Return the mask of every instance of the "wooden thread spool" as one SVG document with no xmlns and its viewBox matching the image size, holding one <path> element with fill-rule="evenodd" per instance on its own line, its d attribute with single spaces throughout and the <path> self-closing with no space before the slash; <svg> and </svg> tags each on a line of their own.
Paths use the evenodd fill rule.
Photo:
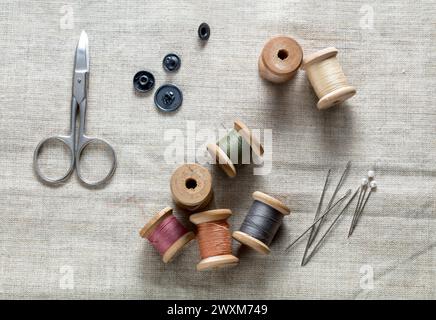
<svg viewBox="0 0 436 320">
<path fill-rule="evenodd" d="M 245 150 L 249 150 L 253 152 L 259 157 L 263 156 L 264 151 L 263 147 L 259 140 L 254 136 L 251 133 L 250 129 L 240 120 L 234 120 L 234 129 L 229 132 L 228 134 L 215 144 L 208 144 L 207 149 L 211 156 L 229 177 L 236 177 L 236 167 L 231 159 L 233 155 L 238 155 L 238 163 L 242 162 L 240 157 Z M 233 136 L 232 141 L 236 140 L 238 141 L 228 143 L 226 150 L 223 150 L 219 144 L 228 138 L 230 141 L 230 136 Z M 243 145 L 245 144 L 249 145 L 246 147 Z"/>
<path fill-rule="evenodd" d="M 258 61 L 258 67 L 260 76 L 266 80 L 276 83 L 282 83 L 287 81 L 294 77 L 301 65 L 303 57 L 303 52 L 297 41 L 289 37 L 283 36 L 276 36 L 267 42 L 262 51 Z"/>
<path fill-rule="evenodd" d="M 302 67 L 306 72 L 308 78 L 317 96 L 320 99 L 317 104 L 318 109 L 326 109 L 332 106 L 340 103 L 350 98 L 356 94 L 356 89 L 348 84 L 347 79 L 336 56 L 338 51 L 335 47 L 330 47 L 312 54 L 304 58 Z"/>
<path fill-rule="evenodd" d="M 176 169 L 171 178 L 170 185 L 172 196 L 173 199 L 178 206 L 190 211 L 194 211 L 206 207 L 213 197 L 212 182 L 212 177 L 208 170 L 200 165 L 196 164 L 184 164 Z"/>
<path fill-rule="evenodd" d="M 242 225 L 239 231 L 235 231 L 233 234 L 233 238 L 242 243 L 263 254 L 269 254 L 270 250 L 269 246 L 273 239 L 282 222 L 283 217 L 290 214 L 290 209 L 279 200 L 259 191 L 253 193 L 254 202 Z M 264 223 L 270 228 L 267 230 L 263 230 L 267 235 L 268 233 L 267 239 L 262 239 L 265 237 L 258 238 L 257 232 L 253 232 L 257 227 L 259 232 L 262 228 L 265 228 Z M 246 230 L 248 225 L 247 224 L 250 218 L 254 217 L 255 215 L 257 220 L 256 222 L 250 222 L 253 229 L 250 231 Z M 263 213 L 263 216 L 256 216 L 258 208 L 254 208 L 257 206 L 262 206 L 263 210 L 269 210 Z"/>
<path fill-rule="evenodd" d="M 195 238 L 194 232 L 188 230 L 182 225 L 176 219 L 172 214 L 172 210 L 170 207 L 166 207 L 154 216 L 140 231 L 140 236 L 149 240 L 152 245 L 161 253 L 163 262 L 167 263 L 173 259 L 189 242 Z M 175 225 L 171 228 L 165 229 L 170 223 Z"/>
<path fill-rule="evenodd" d="M 226 220 L 233 213 L 228 209 L 217 209 L 194 214 L 190 216 L 190 221 L 198 226 L 198 230 L 197 237 L 202 260 L 197 265 L 197 270 L 200 271 L 238 265 L 239 259 L 232 254 L 231 233 L 230 235 L 229 225 Z"/>
</svg>

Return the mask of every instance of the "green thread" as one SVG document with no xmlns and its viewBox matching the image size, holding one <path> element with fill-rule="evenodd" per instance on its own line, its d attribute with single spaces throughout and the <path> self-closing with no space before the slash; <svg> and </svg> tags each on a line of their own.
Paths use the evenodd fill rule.
<svg viewBox="0 0 436 320">
<path fill-rule="evenodd" d="M 238 132 L 234 128 L 228 132 L 228 134 L 219 140 L 217 144 L 235 164 L 234 158 L 236 152 L 232 150 L 237 150 L 237 155 L 238 157 L 237 162 L 238 164 L 242 163 L 242 156 L 243 150 L 251 150 L 247 143 Z"/>
</svg>

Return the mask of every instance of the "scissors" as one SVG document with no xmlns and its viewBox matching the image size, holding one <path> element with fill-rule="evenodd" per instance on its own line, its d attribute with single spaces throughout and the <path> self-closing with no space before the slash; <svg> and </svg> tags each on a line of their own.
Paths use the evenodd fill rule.
<svg viewBox="0 0 436 320">
<path fill-rule="evenodd" d="M 89 72 L 89 58 L 88 37 L 85 31 L 82 31 L 77 46 L 75 56 L 72 94 L 71 109 L 70 131 L 68 135 L 56 135 L 42 140 L 37 146 L 34 152 L 33 164 L 36 175 L 45 183 L 52 185 L 64 182 L 70 177 L 75 167 L 79 179 L 86 187 L 95 187 L 105 184 L 113 175 L 116 169 L 117 162 L 115 152 L 113 148 L 109 143 L 102 139 L 88 137 L 85 133 L 87 101 L 88 82 Z M 102 144 L 108 149 L 112 159 L 111 169 L 103 179 L 95 181 L 90 181 L 84 178 L 81 171 L 80 162 L 83 150 L 92 143 L 97 143 Z M 42 173 L 38 161 L 42 147 L 48 143 L 48 142 L 59 141 L 67 146 L 70 151 L 71 159 L 69 168 L 65 174 L 58 178 L 50 178 Z M 78 129 L 78 134 L 76 134 L 76 126 L 77 114 L 79 122 Z"/>
</svg>

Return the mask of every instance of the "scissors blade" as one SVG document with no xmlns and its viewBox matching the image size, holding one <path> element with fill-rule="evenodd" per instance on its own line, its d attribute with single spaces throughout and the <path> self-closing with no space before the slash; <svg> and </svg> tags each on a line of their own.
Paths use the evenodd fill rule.
<svg viewBox="0 0 436 320">
<path fill-rule="evenodd" d="M 84 73 L 89 72 L 89 56 L 88 37 L 85 31 L 82 31 L 80 37 L 79 41 L 77 45 L 75 57 L 75 62 L 74 71 L 77 72 Z"/>
<path fill-rule="evenodd" d="M 89 58 L 88 37 L 85 31 L 82 31 L 79 41 L 77 45 L 75 56 L 74 66 L 73 89 L 73 97 L 77 104 L 81 104 L 86 98 L 87 94 L 87 83 L 89 71 Z"/>
</svg>

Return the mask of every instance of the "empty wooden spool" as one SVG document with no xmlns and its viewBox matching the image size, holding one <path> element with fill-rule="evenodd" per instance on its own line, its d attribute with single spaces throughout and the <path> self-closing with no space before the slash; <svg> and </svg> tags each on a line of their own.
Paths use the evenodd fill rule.
<svg viewBox="0 0 436 320">
<path fill-rule="evenodd" d="M 291 38 L 286 36 L 276 36 L 268 41 L 265 45 L 258 60 L 258 67 L 260 76 L 266 80 L 276 83 L 282 83 L 287 81 L 294 77 L 301 65 L 303 57 L 303 52 L 298 42 Z"/>
<path fill-rule="evenodd" d="M 206 168 L 198 164 L 184 164 L 176 169 L 171 178 L 170 185 L 172 196 L 173 199 L 178 206 L 190 211 L 195 211 L 203 208 L 207 206 L 213 197 L 212 180 L 212 176 Z"/>
</svg>

